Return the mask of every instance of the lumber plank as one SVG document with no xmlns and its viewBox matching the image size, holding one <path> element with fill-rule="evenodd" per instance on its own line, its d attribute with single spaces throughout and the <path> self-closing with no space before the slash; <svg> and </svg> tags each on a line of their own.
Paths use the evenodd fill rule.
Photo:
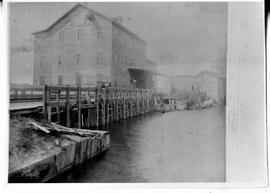
<svg viewBox="0 0 270 193">
<path fill-rule="evenodd" d="M 36 130 L 40 130 L 46 133 L 50 133 L 50 131 L 46 128 L 34 122 L 30 122 L 30 124 L 32 124 Z"/>
</svg>

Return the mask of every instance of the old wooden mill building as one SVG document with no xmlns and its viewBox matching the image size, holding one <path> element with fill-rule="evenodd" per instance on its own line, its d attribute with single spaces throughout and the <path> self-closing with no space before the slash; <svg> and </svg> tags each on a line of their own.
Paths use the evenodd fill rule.
<svg viewBox="0 0 270 193">
<path fill-rule="evenodd" d="M 103 83 L 109 83 L 115 87 L 138 88 L 151 88 L 155 87 L 156 64 L 146 59 L 146 42 L 138 36 L 126 28 L 121 23 L 121 18 L 109 18 L 81 4 L 78 4 L 70 10 L 54 23 L 45 30 L 34 33 L 35 39 L 34 74 L 33 85 L 42 85 L 46 84 L 51 85 L 78 85 L 97 86 Z"/>
<path fill-rule="evenodd" d="M 121 24 L 121 18 L 109 18 L 81 4 L 78 4 L 45 30 L 33 33 L 35 38 L 34 63 L 33 84 L 40 87 L 43 86 L 42 90 L 30 90 L 30 98 L 33 98 L 36 92 L 43 101 L 43 111 L 44 117 L 50 121 L 78 128 L 105 125 L 112 121 L 143 114 L 154 110 L 154 103 L 156 99 L 158 76 L 156 64 L 146 58 L 146 42 Z M 11 97 L 16 98 L 18 95 L 17 90 Z"/>
</svg>

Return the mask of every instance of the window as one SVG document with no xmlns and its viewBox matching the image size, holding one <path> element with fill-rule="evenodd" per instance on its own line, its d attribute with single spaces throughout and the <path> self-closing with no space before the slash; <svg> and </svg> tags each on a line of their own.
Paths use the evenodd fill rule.
<svg viewBox="0 0 270 193">
<path fill-rule="evenodd" d="M 76 36 L 76 32 L 73 30 L 69 31 L 67 33 L 67 38 L 65 38 L 69 41 L 75 41 Z"/>
<path fill-rule="evenodd" d="M 40 85 L 44 85 L 45 83 L 45 77 L 44 76 L 40 76 L 39 79 L 39 83 Z"/>
<path fill-rule="evenodd" d="M 118 56 L 115 52 L 114 58 L 115 64 L 118 64 Z"/>
<path fill-rule="evenodd" d="M 83 35 L 83 29 L 78 29 L 77 32 L 77 40 L 81 40 Z"/>
<path fill-rule="evenodd" d="M 91 24 L 91 20 L 95 19 L 94 18 L 94 15 L 92 14 L 87 14 L 85 17 L 84 24 L 86 25 L 90 25 Z"/>
<path fill-rule="evenodd" d="M 80 54 L 77 54 L 76 62 L 78 66 L 80 63 L 81 58 Z"/>
<path fill-rule="evenodd" d="M 101 74 L 97 74 L 97 80 L 98 82 L 102 82 L 103 80 L 103 75 Z"/>
<path fill-rule="evenodd" d="M 103 63 L 103 56 L 101 52 L 98 52 L 97 55 L 97 63 L 98 65 L 102 65 Z"/>
<path fill-rule="evenodd" d="M 58 57 L 58 65 L 61 65 L 62 63 L 62 56 L 60 54 Z"/>
<path fill-rule="evenodd" d="M 76 74 L 76 85 L 81 85 L 82 83 L 82 75 L 78 74 Z"/>
<path fill-rule="evenodd" d="M 59 75 L 58 78 L 58 85 L 63 85 L 63 75 Z"/>
<path fill-rule="evenodd" d="M 46 60 L 45 56 L 41 56 L 40 59 L 40 66 L 44 66 L 46 64 Z"/>
<path fill-rule="evenodd" d="M 119 55 L 119 63 L 121 66 L 123 62 L 123 58 L 122 55 Z"/>
<path fill-rule="evenodd" d="M 59 42 L 64 42 L 65 38 L 65 32 L 64 31 L 60 31 L 59 34 Z"/>
</svg>

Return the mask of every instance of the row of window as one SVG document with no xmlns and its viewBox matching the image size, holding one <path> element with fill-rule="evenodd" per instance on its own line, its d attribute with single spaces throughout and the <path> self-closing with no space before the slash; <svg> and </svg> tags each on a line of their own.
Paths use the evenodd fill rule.
<svg viewBox="0 0 270 193">
<path fill-rule="evenodd" d="M 98 52 L 97 55 L 97 65 L 102 65 L 103 63 L 103 54 L 100 52 Z M 46 64 L 46 58 L 45 56 L 41 56 L 40 59 L 39 63 L 41 67 L 42 66 L 45 66 Z M 77 54 L 76 57 L 76 63 L 78 66 L 81 62 L 82 55 L 81 54 Z M 60 55 L 58 57 L 58 65 L 62 65 L 63 63 L 63 57 L 64 56 Z"/>
<path fill-rule="evenodd" d="M 59 34 L 59 42 L 60 42 L 73 41 L 75 40 L 75 32 L 74 30 L 70 31 L 72 30 L 68 30 L 66 31 L 60 31 Z M 76 34 L 76 40 L 83 40 L 84 35 L 83 33 L 83 29 L 77 29 Z M 97 38 L 101 38 L 101 30 L 97 31 L 97 35 L 96 33 Z"/>
<path fill-rule="evenodd" d="M 71 41 L 75 40 L 75 32 L 73 31 L 60 31 L 59 34 L 59 42 Z M 82 40 L 83 38 L 82 39 L 83 35 L 83 31 L 82 29 L 78 29 L 77 32 L 77 34 L 76 39 L 78 40 Z"/>
<path fill-rule="evenodd" d="M 123 65 L 121 64 L 126 65 L 127 65 L 131 67 L 134 66 L 136 66 L 136 62 L 128 57 L 124 56 L 120 54 L 115 53 L 114 56 L 114 63 L 116 64 Z"/>
<path fill-rule="evenodd" d="M 82 79 L 82 75 L 80 74 L 76 74 L 75 77 L 75 84 L 77 85 L 81 85 L 83 83 Z M 59 85 L 63 85 L 63 75 L 58 75 L 57 84 Z M 39 83 L 40 85 L 44 85 L 45 83 L 45 76 L 40 76 L 39 79 Z M 102 82 L 103 80 L 103 74 L 99 74 L 95 75 L 97 76 L 97 81 Z"/>
<path fill-rule="evenodd" d="M 135 66 L 136 66 L 136 61 L 133 60 L 128 57 L 124 56 L 120 54 L 115 53 L 114 56 L 114 63 L 122 65 L 122 64 L 130 66 L 130 67 Z M 103 54 L 102 52 L 98 52 L 97 55 L 96 64 L 98 65 L 102 65 L 103 63 Z M 46 64 L 46 58 L 45 56 L 41 56 L 39 62 L 40 66 L 45 66 Z M 57 63 L 59 66 L 64 64 L 64 60 L 63 55 L 58 55 L 58 63 Z M 81 62 L 83 54 L 77 54 L 76 57 L 76 63 L 78 66 Z"/>
<path fill-rule="evenodd" d="M 127 47 L 132 48 L 134 47 L 134 39 L 130 36 L 123 32 L 114 28 L 113 31 L 113 39 L 118 41 L 122 43 Z"/>
</svg>

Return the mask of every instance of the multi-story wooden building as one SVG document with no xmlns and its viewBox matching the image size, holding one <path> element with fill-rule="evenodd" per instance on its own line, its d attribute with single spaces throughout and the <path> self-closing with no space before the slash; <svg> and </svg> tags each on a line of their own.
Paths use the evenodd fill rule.
<svg viewBox="0 0 270 193">
<path fill-rule="evenodd" d="M 127 87 L 136 86 L 135 82 L 147 71 L 155 71 L 155 67 L 152 69 L 144 69 L 146 62 L 146 42 L 121 24 L 118 19 L 109 18 L 81 4 L 78 4 L 65 14 L 45 30 L 33 33 L 35 37 L 34 64 L 34 75 L 33 81 L 34 85 L 41 85 L 45 84 L 56 85 L 73 85 L 75 84 L 95 86 L 104 83 L 110 83 L 114 86 Z M 134 73 L 134 69 L 140 69 L 139 73 Z M 149 85 L 139 85 L 142 87 L 149 87 Z M 147 75 L 153 76 L 152 72 Z"/>
<path fill-rule="evenodd" d="M 218 76 L 217 74 L 209 71 L 203 71 L 193 77 L 194 79 L 195 90 L 199 91 L 200 92 L 205 93 L 207 98 L 212 100 L 218 103 L 219 104 L 225 104 L 226 96 L 226 79 L 223 77 Z"/>
<path fill-rule="evenodd" d="M 172 76 L 171 79 L 171 96 L 178 99 L 183 100 L 187 98 L 189 98 L 188 97 L 192 91 L 194 87 L 194 80 L 192 76 L 190 75 L 180 75 L 176 76 Z"/>
</svg>

